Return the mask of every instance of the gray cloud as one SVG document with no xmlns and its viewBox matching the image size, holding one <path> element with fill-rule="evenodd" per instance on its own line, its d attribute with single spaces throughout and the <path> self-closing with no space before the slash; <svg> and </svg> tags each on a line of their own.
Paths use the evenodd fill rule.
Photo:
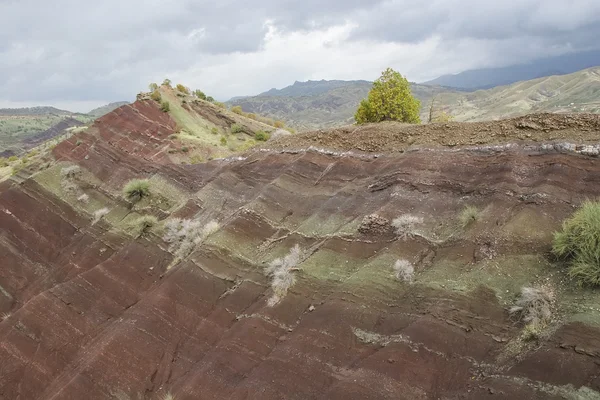
<svg viewBox="0 0 600 400">
<path fill-rule="evenodd" d="M 500 66 L 544 56 L 600 47 L 600 3 L 596 0 L 507 0 L 503 2 L 486 2 L 474 0 L 432 0 L 426 3 L 403 0 L 306 0 L 301 2 L 289 0 L 259 0 L 252 2 L 225 0 L 218 2 L 203 0 L 108 0 L 93 3 L 74 0 L 0 0 L 0 100 L 1 104 L 63 102 L 89 104 L 132 98 L 151 81 L 159 81 L 167 76 L 207 89 L 218 98 L 255 93 L 298 80 L 327 78 L 354 79 L 373 79 L 381 69 L 391 65 L 415 80 L 433 78 L 437 75 L 485 66 Z"/>
</svg>

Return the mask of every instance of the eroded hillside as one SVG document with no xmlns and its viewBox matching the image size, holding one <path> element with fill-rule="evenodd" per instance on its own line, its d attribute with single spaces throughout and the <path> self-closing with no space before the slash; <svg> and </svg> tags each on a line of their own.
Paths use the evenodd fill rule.
<svg viewBox="0 0 600 400">
<path fill-rule="evenodd" d="M 549 254 L 552 234 L 582 200 L 600 195 L 600 166 L 589 140 L 597 140 L 600 124 L 597 116 L 538 118 L 536 125 L 502 122 L 484 127 L 493 133 L 508 125 L 505 137 L 480 135 L 475 143 L 458 139 L 474 125 L 436 125 L 441 146 L 410 139 L 424 128 L 398 125 L 370 126 L 359 132 L 323 132 L 282 139 L 243 154 L 196 164 L 182 163 L 168 149 L 179 148 L 177 114 L 161 112 L 158 102 L 141 100 L 102 117 L 93 127 L 56 146 L 49 167 L 30 170 L 0 184 L 0 399 L 161 399 L 169 393 L 176 399 L 482 399 L 596 399 L 600 390 L 600 292 L 576 287 Z M 536 340 L 524 340 L 523 325 L 508 314 L 523 286 L 549 286 L 555 295 L 551 322 Z M 122 188 L 129 180 L 148 178 L 150 193 L 132 203 L 123 199 Z M 228 125 L 210 105 L 188 106 L 219 127 Z M 130 230 L 142 216 L 154 216 L 160 222 L 139 232 Z M 468 224 L 459 218 L 468 205 L 478 211 Z M 411 151 L 400 153 L 393 140 L 412 143 Z M 486 143 L 514 143 L 510 146 L 485 147 Z M 366 141 L 377 143 L 376 148 L 359 144 Z"/>
</svg>

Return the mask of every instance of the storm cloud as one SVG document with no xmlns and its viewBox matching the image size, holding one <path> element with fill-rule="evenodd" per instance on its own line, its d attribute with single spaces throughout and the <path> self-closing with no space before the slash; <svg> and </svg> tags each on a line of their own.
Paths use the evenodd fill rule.
<svg viewBox="0 0 600 400">
<path fill-rule="evenodd" d="M 255 94 L 276 87 L 286 86 L 297 80 L 318 79 L 375 79 L 384 68 L 392 66 L 413 81 L 421 81 L 472 68 L 502 66 L 529 61 L 541 57 L 600 48 L 600 3 L 596 0 L 508 0 L 501 2 L 466 0 L 432 0 L 425 2 L 382 0 L 304 0 L 207 1 L 201 0 L 107 0 L 100 2 L 68 0 L 0 0 L 0 107 L 44 104 L 65 105 L 84 111 L 92 105 L 133 98 L 151 82 L 159 82 L 166 77 L 204 91 L 223 101 L 235 95 Z"/>
</svg>

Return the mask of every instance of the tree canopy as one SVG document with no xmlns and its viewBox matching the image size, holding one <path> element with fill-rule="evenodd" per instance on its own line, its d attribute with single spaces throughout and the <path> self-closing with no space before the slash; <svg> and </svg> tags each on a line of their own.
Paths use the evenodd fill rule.
<svg viewBox="0 0 600 400">
<path fill-rule="evenodd" d="M 368 98 L 362 101 L 355 115 L 355 119 L 358 124 L 362 124 L 370 122 L 393 121 L 398 121 L 410 123 L 420 123 L 420 101 L 412 96 L 409 81 L 399 73 L 388 67 L 382 74 L 381 77 L 374 82 L 373 87 L 369 93 Z"/>
</svg>

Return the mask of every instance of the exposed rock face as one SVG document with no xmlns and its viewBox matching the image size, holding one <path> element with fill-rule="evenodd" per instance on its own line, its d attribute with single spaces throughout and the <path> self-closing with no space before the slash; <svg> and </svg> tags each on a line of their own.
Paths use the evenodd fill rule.
<svg viewBox="0 0 600 400">
<path fill-rule="evenodd" d="M 166 138 L 176 127 L 153 103 L 138 102 L 107 115 L 86 132 L 59 145 L 53 152 L 62 163 L 19 184 L 9 181 L 0 184 L 0 314 L 7 313 L 0 324 L 0 399 L 159 399 L 168 392 L 180 399 L 479 399 L 484 398 L 533 399 L 592 398 L 599 389 L 600 334 L 596 292 L 578 292 L 567 282 L 561 269 L 546 260 L 552 233 L 580 201 L 600 195 L 600 165 L 594 157 L 510 148 L 490 154 L 462 151 L 418 151 L 375 158 L 307 152 L 255 151 L 241 157 L 195 165 L 172 165 L 162 156 Z M 219 222 L 221 229 L 202 242 L 188 258 L 176 262 L 158 230 L 135 240 L 119 227 L 132 213 L 152 213 L 164 220 L 169 216 Z M 556 287 L 559 313 L 539 344 L 520 341 L 522 326 L 511 320 L 506 310 L 522 288 L 541 280 Z M 305 250 L 289 292 L 274 308 L 266 306 L 273 289 L 263 267 L 298 244 Z M 119 195 L 123 182 L 134 177 L 161 177 L 172 205 L 161 208 L 152 202 L 129 210 Z M 81 166 L 89 180 L 90 205 L 81 205 L 62 193 L 55 174 L 70 161 Z M 392 235 L 372 235 L 364 226 L 379 228 L 386 222 L 406 213 L 425 216 L 420 233 L 399 241 Z M 415 280 L 410 286 L 393 277 L 393 263 L 402 257 L 415 265 Z M 481 209 L 481 218 L 466 230 L 457 229 L 457 216 L 467 204 Z M 112 211 L 105 219 L 92 226 L 91 211 L 106 206 Z M 523 200 L 536 194 L 536 203 Z"/>
<path fill-rule="evenodd" d="M 358 229 L 359 232 L 365 234 L 379 235 L 389 233 L 391 232 L 392 228 L 389 220 L 380 216 L 376 214 L 372 214 L 364 217 Z"/>
</svg>

